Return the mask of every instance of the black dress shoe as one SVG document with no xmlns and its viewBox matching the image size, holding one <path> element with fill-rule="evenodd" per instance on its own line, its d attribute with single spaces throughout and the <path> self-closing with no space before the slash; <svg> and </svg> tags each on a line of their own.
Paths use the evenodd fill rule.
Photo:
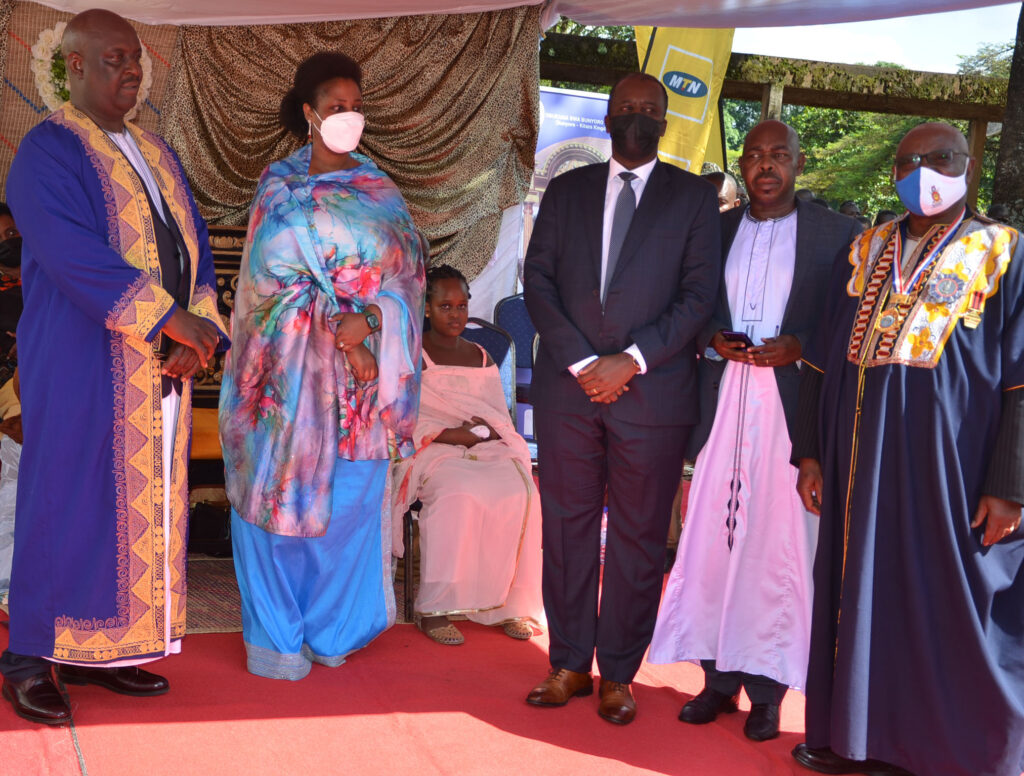
<svg viewBox="0 0 1024 776">
<path fill-rule="evenodd" d="M 831 774 L 862 774 L 866 776 L 912 776 L 909 772 L 897 766 L 873 759 L 863 760 L 854 760 L 843 757 L 835 753 L 829 748 L 811 748 L 805 743 L 800 743 L 792 751 L 792 756 L 804 767 L 820 773 Z"/>
<path fill-rule="evenodd" d="M 778 704 L 753 704 L 744 726 L 744 734 L 748 739 L 759 742 L 773 739 L 779 736 L 780 708 Z"/>
<path fill-rule="evenodd" d="M 2 690 L 2 697 L 9 701 L 17 715 L 32 722 L 54 725 L 66 724 L 71 721 L 72 716 L 70 707 L 56 686 L 49 671 L 45 673 L 36 674 L 18 682 L 5 679 Z"/>
<path fill-rule="evenodd" d="M 710 688 L 705 687 L 696 697 L 684 705 L 678 716 L 678 720 L 692 724 L 706 724 L 715 720 L 719 713 L 735 713 L 738 709 L 738 695 L 728 696 Z"/>
<path fill-rule="evenodd" d="M 169 684 L 166 678 L 143 670 L 135 666 L 114 668 L 77 666 L 60 664 L 57 668 L 58 677 L 67 684 L 83 685 L 94 684 L 118 693 L 133 696 L 153 696 L 166 693 L 169 689 Z"/>
</svg>

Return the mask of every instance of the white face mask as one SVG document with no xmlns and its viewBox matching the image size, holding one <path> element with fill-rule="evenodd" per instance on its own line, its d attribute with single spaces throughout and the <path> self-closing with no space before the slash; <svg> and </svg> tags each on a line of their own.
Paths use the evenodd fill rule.
<svg viewBox="0 0 1024 776">
<path fill-rule="evenodd" d="M 323 120 L 314 109 L 314 113 L 321 122 L 320 127 L 315 127 L 320 133 L 326 147 L 334 153 L 342 154 L 351 152 L 358 146 L 365 123 L 363 114 L 356 111 L 348 111 L 332 114 Z"/>
<path fill-rule="evenodd" d="M 964 197 L 967 192 L 967 173 L 957 176 L 947 176 L 923 165 L 901 180 L 895 181 L 895 186 L 898 196 L 907 209 L 918 215 L 931 216 L 947 210 Z"/>
</svg>

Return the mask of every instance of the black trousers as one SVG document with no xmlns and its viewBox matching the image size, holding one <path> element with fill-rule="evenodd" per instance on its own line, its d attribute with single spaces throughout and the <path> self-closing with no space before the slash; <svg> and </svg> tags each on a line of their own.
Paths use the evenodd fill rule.
<svg viewBox="0 0 1024 776">
<path fill-rule="evenodd" d="M 543 597 L 549 626 L 551 666 L 583 672 L 590 671 L 595 651 L 602 679 L 628 683 L 635 676 L 652 636 L 662 589 L 667 532 L 690 426 L 642 426 L 617 420 L 604 404 L 585 416 L 535 409 L 535 426 L 538 430 L 539 477 L 543 519 Z M 607 489 L 608 525 L 603 583 L 600 564 L 600 528 Z"/>
<path fill-rule="evenodd" d="M 13 682 L 19 682 L 35 675 L 49 673 L 53 664 L 44 658 L 35 656 L 27 656 L 14 653 L 6 649 L 0 656 L 0 673 L 4 678 Z"/>
<path fill-rule="evenodd" d="M 752 704 L 765 704 L 780 705 L 784 696 L 789 687 L 765 676 L 736 671 L 730 672 L 724 672 L 717 670 L 715 660 L 701 660 L 700 664 L 705 673 L 705 686 L 715 690 L 725 695 L 732 696 L 739 692 L 741 686 L 745 689 L 746 693 Z"/>
</svg>

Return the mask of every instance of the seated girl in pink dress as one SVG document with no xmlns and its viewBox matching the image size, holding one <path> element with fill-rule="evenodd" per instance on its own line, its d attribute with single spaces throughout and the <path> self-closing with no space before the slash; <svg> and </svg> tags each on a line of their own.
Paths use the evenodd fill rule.
<svg viewBox="0 0 1024 776">
<path fill-rule="evenodd" d="M 398 463 L 394 470 L 393 554 L 402 557 L 402 518 L 410 504 L 420 499 L 420 586 L 414 606 L 417 625 L 432 639 L 446 645 L 463 644 L 464 636 L 447 617 L 458 613 L 477 623 L 502 626 L 508 637 L 527 640 L 534 634 L 528 620 L 542 625 L 540 502 L 532 476 L 528 446 L 512 425 L 496 366 L 483 349 L 459 336 L 468 324 L 468 282 L 458 270 L 443 264 L 427 273 L 426 314 L 431 324 L 423 339 L 423 369 L 419 415 L 414 434 L 415 455 Z"/>
</svg>

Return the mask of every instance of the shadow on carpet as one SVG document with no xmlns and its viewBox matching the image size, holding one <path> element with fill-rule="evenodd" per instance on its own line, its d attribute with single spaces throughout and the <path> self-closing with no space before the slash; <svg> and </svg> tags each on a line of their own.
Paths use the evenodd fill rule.
<svg viewBox="0 0 1024 776">
<path fill-rule="evenodd" d="M 189 557 L 188 578 L 187 634 L 222 633 L 241 632 L 240 600 L 232 558 L 219 558 L 202 555 L 193 555 Z M 404 609 L 404 578 L 402 564 L 399 562 L 394 583 L 394 589 L 397 611 L 396 621 L 399 625 L 408 623 Z"/>
</svg>

